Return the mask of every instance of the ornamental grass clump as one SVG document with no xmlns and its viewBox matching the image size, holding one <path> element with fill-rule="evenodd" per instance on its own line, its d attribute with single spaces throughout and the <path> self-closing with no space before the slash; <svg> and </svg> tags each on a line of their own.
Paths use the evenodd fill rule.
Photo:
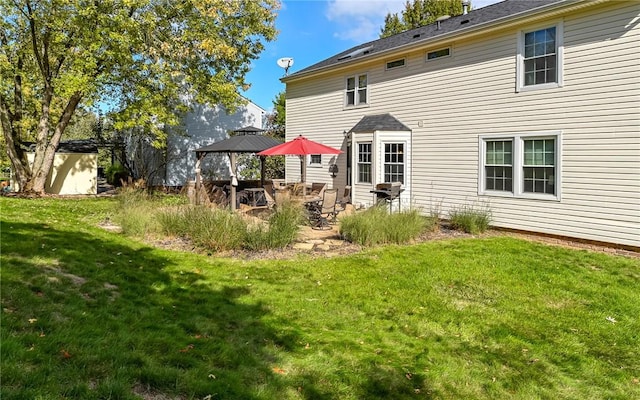
<svg viewBox="0 0 640 400">
<path fill-rule="evenodd" d="M 488 204 L 477 205 L 471 204 L 466 204 L 454 208 L 449 211 L 449 214 L 451 225 L 454 229 L 461 230 L 467 233 L 474 234 L 484 233 L 489 227 L 491 220 L 491 210 Z"/>
<path fill-rule="evenodd" d="M 340 233 L 348 241 L 365 246 L 372 246 L 382 244 L 400 244 L 407 243 L 416 238 L 428 227 L 435 226 L 437 218 L 426 218 L 421 215 L 417 209 L 412 209 L 396 213 L 389 213 L 387 208 L 383 206 L 374 206 L 364 211 L 342 218 L 340 226 Z"/>
<path fill-rule="evenodd" d="M 122 232 L 128 235 L 142 237 L 158 232 L 160 227 L 155 216 L 155 211 L 158 207 L 158 201 L 144 190 L 137 188 L 123 187 L 120 191 L 118 197 L 118 211 L 114 216 L 114 220 L 122 227 Z"/>
<path fill-rule="evenodd" d="M 197 246 L 214 251 L 221 251 L 242 248 L 247 230 L 247 224 L 240 215 L 225 209 L 211 208 L 203 206 L 192 206 L 188 205 L 175 208 L 166 209 L 158 213 L 158 219 L 164 234 L 188 238 Z"/>
<path fill-rule="evenodd" d="M 304 221 L 304 211 L 300 205 L 290 200 L 278 205 L 278 206 L 269 218 L 267 224 L 258 224 L 248 227 L 244 243 L 244 247 L 248 250 L 261 250 L 279 248 L 284 248 L 295 240 L 301 223 Z"/>
</svg>

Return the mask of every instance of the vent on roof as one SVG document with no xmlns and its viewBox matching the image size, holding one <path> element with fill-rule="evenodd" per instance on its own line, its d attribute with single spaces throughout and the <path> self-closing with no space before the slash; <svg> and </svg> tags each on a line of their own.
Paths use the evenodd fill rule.
<svg viewBox="0 0 640 400">
<path fill-rule="evenodd" d="M 416 38 L 418 38 L 422 35 L 418 33 L 419 34 L 414 34 L 413 36 L 414 40 Z"/>
<path fill-rule="evenodd" d="M 372 46 L 368 46 L 363 48 L 357 49 L 353 51 L 352 52 L 338 58 L 339 61 L 342 60 L 355 57 L 359 55 L 365 55 L 370 53 L 370 50 L 374 47 Z"/>
<path fill-rule="evenodd" d="M 436 19 L 437 26 L 437 30 L 440 30 L 441 26 L 441 22 L 450 18 L 450 16 L 448 15 L 444 15 Z"/>
<path fill-rule="evenodd" d="M 462 21 L 459 23 L 462 25 L 469 23 L 469 20 L 467 19 Z"/>
</svg>

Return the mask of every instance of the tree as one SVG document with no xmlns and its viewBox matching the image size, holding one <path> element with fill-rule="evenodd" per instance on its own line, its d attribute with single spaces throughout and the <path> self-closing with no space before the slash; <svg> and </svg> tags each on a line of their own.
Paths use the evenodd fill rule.
<svg viewBox="0 0 640 400">
<path fill-rule="evenodd" d="M 257 58 L 263 48 L 263 42 L 274 40 L 276 33 L 274 23 L 278 0 L 185 0 L 181 1 L 163 0 L 0 0 L 0 124 L 6 147 L 21 190 L 42 193 L 48 173 L 52 165 L 55 150 L 78 107 L 92 108 L 99 103 L 110 107 L 110 117 L 116 129 L 135 128 L 151 138 L 156 146 L 161 147 L 166 139 L 166 126 L 177 125 L 181 115 L 194 103 L 220 104 L 232 111 L 243 102 L 238 90 L 249 88 L 244 78 L 250 67 L 251 60 Z M 32 164 L 28 163 L 23 142 L 35 140 L 35 156 Z"/>
<path fill-rule="evenodd" d="M 463 13 L 463 8 L 461 0 L 414 0 L 411 2 L 407 0 L 405 4 L 405 8 L 399 17 L 397 13 L 389 13 L 385 18 L 385 24 L 381 31 L 380 37 L 382 38 L 397 34 L 405 31 L 427 25 L 436 21 L 438 17 L 445 15 L 455 16 Z"/>
</svg>

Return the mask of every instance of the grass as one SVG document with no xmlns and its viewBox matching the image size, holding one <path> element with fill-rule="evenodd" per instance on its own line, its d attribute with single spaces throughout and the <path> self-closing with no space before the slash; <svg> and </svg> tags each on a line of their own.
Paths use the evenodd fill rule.
<svg viewBox="0 0 640 400">
<path fill-rule="evenodd" d="M 407 243 L 416 238 L 427 229 L 433 229 L 437 223 L 437 218 L 433 217 L 426 218 L 420 215 L 419 211 L 416 209 L 395 213 L 389 213 L 387 207 L 383 206 L 374 206 L 364 211 L 349 215 L 341 219 L 340 224 L 340 231 L 341 235 L 351 242 L 366 246 L 372 246 L 384 244 L 400 244 Z"/>
<path fill-rule="evenodd" d="M 346 257 L 268 261 L 245 261 L 151 248 L 125 236 L 100 230 L 96 225 L 118 205 L 110 199 L 65 200 L 0 198 L 1 280 L 1 399 L 134 399 L 138 398 L 219 399 L 621 399 L 640 398 L 640 260 L 547 246 L 506 237 L 449 240 L 409 246 L 384 246 Z"/>
<path fill-rule="evenodd" d="M 489 227 L 492 215 L 491 210 L 488 204 L 479 205 L 465 204 L 464 205 L 451 209 L 449 213 L 449 218 L 453 228 L 472 234 L 484 233 Z"/>
<path fill-rule="evenodd" d="M 213 252 L 242 249 L 259 250 L 283 248 L 292 243 L 297 235 L 304 212 L 301 206 L 293 202 L 287 202 L 278 206 L 270 216 L 267 225 L 250 221 L 238 213 L 226 209 L 203 206 L 193 206 L 186 203 L 186 198 L 182 196 L 152 195 L 141 189 L 125 188 L 118 197 L 119 206 L 114 215 L 115 221 L 120 224 L 124 233 L 130 236 L 143 238 L 173 236 L 187 238 L 199 248 Z"/>
</svg>

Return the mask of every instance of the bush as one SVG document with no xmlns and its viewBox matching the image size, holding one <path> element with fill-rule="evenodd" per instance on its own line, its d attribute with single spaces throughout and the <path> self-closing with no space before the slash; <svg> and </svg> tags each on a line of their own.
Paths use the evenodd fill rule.
<svg viewBox="0 0 640 400">
<path fill-rule="evenodd" d="M 122 165 L 118 163 L 114 163 L 105 169 L 105 177 L 108 183 L 115 186 L 121 186 L 123 181 L 126 181 L 128 177 L 128 173 L 126 169 Z"/>
<path fill-rule="evenodd" d="M 471 205 L 465 204 L 465 205 L 451 209 L 449 212 L 450 221 L 453 228 L 472 234 L 484 233 L 489 227 L 491 220 L 491 211 L 488 204 L 484 204 L 480 206 L 476 205 Z"/>
<path fill-rule="evenodd" d="M 362 212 L 358 213 L 342 218 L 340 226 L 340 233 L 347 240 L 351 242 L 366 246 L 371 246 L 391 243 L 400 244 L 407 243 L 416 238 L 428 228 L 433 228 L 437 222 L 437 218 L 429 217 L 423 217 L 417 209 L 413 209 L 397 213 L 389 213 L 386 207 L 382 206 L 374 206 Z"/>
</svg>

